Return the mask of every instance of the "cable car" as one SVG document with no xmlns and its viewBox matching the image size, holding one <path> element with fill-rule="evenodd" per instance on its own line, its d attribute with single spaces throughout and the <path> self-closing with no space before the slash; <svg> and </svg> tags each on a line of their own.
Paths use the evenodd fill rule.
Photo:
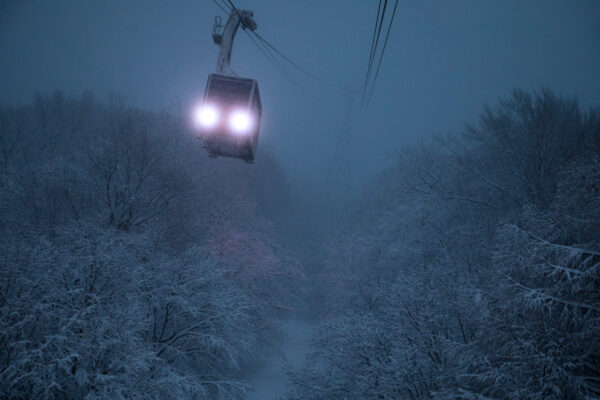
<svg viewBox="0 0 600 400">
<path fill-rule="evenodd" d="M 245 29 L 255 30 L 256 26 L 252 11 L 233 9 L 226 25 L 222 27 L 220 17 L 216 17 L 213 32 L 213 41 L 220 46 L 216 73 L 209 74 L 203 100 L 199 107 L 194 112 L 194 123 L 211 158 L 221 156 L 238 158 L 250 163 L 254 162 L 259 133 L 262 113 L 262 107 L 257 80 L 235 76 L 231 70 L 230 63 L 233 40 L 240 25 Z"/>
<path fill-rule="evenodd" d="M 258 85 L 254 79 L 242 78 L 219 74 L 210 74 L 206 86 L 203 103 L 196 111 L 195 119 L 200 129 L 200 133 L 204 141 L 205 146 L 212 157 L 223 156 L 239 158 L 247 162 L 253 162 L 257 146 L 262 112 L 262 108 Z"/>
</svg>

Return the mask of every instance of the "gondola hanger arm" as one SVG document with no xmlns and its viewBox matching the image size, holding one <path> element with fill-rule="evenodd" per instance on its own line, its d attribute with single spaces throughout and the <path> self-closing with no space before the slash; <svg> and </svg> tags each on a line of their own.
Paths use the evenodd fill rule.
<svg viewBox="0 0 600 400">
<path fill-rule="evenodd" d="M 253 12 L 248 10 L 233 9 L 230 14 L 227 21 L 221 33 L 220 18 L 215 20 L 215 24 L 213 30 L 213 40 L 219 47 L 219 52 L 217 62 L 216 72 L 220 74 L 233 76 L 234 75 L 231 69 L 230 65 L 234 39 L 238 29 L 241 25 L 243 29 L 248 29 L 253 32 L 257 27 L 257 25 L 253 18 Z"/>
</svg>

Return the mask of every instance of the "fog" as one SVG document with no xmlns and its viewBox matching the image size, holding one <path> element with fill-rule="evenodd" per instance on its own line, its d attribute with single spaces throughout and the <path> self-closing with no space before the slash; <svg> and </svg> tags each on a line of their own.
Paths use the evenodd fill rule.
<svg viewBox="0 0 600 400">
<path fill-rule="evenodd" d="M 272 53 L 290 74 L 283 74 L 256 44 L 256 35 L 238 30 L 230 64 L 235 75 L 257 80 L 263 107 L 255 164 L 223 157 L 209 158 L 193 125 L 192 111 L 202 100 L 209 74 L 215 72 L 218 49 L 212 38 L 215 15 L 227 21 L 228 0 L 136 1 L 0 1 L 0 278 L 0 398 L 173 398 L 246 399 L 597 398 L 600 369 L 598 316 L 600 108 L 600 1 L 399 1 L 370 101 L 363 94 L 378 7 L 388 6 L 379 48 L 381 52 L 394 1 L 235 0 L 236 8 L 253 11 L 258 33 L 273 46 Z"/>
<path fill-rule="evenodd" d="M 478 115 L 482 104 L 492 104 L 516 87 L 533 90 L 547 85 L 566 95 L 577 96 L 585 107 L 598 104 L 600 59 L 598 40 L 600 33 L 600 5 L 595 1 L 527 1 L 485 2 L 469 1 L 424 3 L 410 0 L 400 4 L 373 100 L 367 110 L 355 110 L 352 133 L 351 174 L 362 183 L 383 167 L 394 164 L 392 148 L 424 140 L 435 134 L 455 132 Z M 189 104 L 202 97 L 207 75 L 215 69 L 217 49 L 211 39 L 213 16 L 225 14 L 212 1 L 180 1 L 175 4 L 158 1 L 114 1 L 92 2 L 64 1 L 10 1 L 2 3 L 0 31 L 0 74 L 0 101 L 9 104 L 25 104 L 36 91 L 48 93 L 57 89 L 76 97 L 86 90 L 102 95 L 112 92 L 123 94 L 130 104 L 151 109 L 167 108 L 178 103 Z M 299 90 L 275 69 L 242 31 L 237 37 L 231 64 L 236 74 L 256 78 L 262 87 L 264 109 L 261 145 L 272 146 L 279 159 L 293 176 L 314 181 L 324 180 L 342 122 L 344 103 L 339 87 L 362 91 L 376 8 L 371 2 L 357 0 L 340 2 L 306 1 L 268 1 L 240 2 L 237 6 L 254 10 L 259 33 L 326 84 L 313 81 L 297 71 L 293 73 L 310 95 Z"/>
</svg>

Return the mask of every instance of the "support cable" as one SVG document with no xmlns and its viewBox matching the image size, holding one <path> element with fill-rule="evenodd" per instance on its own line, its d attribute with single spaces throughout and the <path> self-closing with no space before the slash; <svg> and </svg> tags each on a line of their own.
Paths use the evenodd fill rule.
<svg viewBox="0 0 600 400">
<path fill-rule="evenodd" d="M 394 19 L 398 3 L 399 0 L 396 0 L 389 25 L 387 31 L 384 43 L 380 57 L 378 63 L 375 75 L 372 84 L 369 96 L 367 100 L 366 105 L 368 106 L 373 94 L 376 82 L 385 52 L 391 29 Z"/>
<path fill-rule="evenodd" d="M 267 59 L 275 68 L 295 86 L 300 90 L 304 92 L 305 94 L 310 95 L 302 85 L 300 85 L 286 69 L 276 58 L 269 50 L 269 49 L 261 45 L 256 39 L 252 37 L 252 35 L 246 32 L 252 41 Z"/>
<path fill-rule="evenodd" d="M 229 11 L 220 3 L 216 0 L 212 0 L 215 5 L 217 5 L 225 14 L 229 14 Z"/>
<path fill-rule="evenodd" d="M 302 72 L 307 76 L 320 83 L 324 83 L 320 79 L 299 65 L 284 54 L 256 32 L 252 32 L 256 37 L 269 47 L 286 61 L 297 69 Z"/>
<path fill-rule="evenodd" d="M 259 34 L 252 30 L 249 33 L 247 29 L 243 29 L 250 38 L 268 60 L 296 87 L 311 97 L 315 97 L 300 84 L 276 57 L 277 55 L 303 73 L 314 80 L 320 83 L 325 83 L 317 77 L 296 63 Z M 238 9 L 235 5 L 232 0 L 221 0 L 224 5 L 236 13 L 241 17 L 241 15 Z M 252 36 L 253 34 L 259 41 L 258 43 Z M 216 2 L 218 0 L 212 0 Z"/>
<path fill-rule="evenodd" d="M 380 16 L 378 12 L 378 18 L 376 21 L 376 25 L 377 35 L 376 35 L 374 48 L 372 48 L 371 55 L 366 78 L 365 81 L 365 85 L 363 90 L 362 105 L 365 105 L 366 94 L 372 70 L 374 60 L 376 56 L 382 28 L 385 17 L 385 14 L 387 7 L 388 0 L 384 0 L 383 7 Z"/>
<path fill-rule="evenodd" d="M 235 6 L 231 0 L 223 0 L 223 2 L 227 1 L 227 2 L 229 6 L 234 11 L 239 15 L 240 15 L 238 10 Z"/>
<path fill-rule="evenodd" d="M 369 78 L 372 67 L 373 60 L 375 55 L 374 48 L 375 50 L 375 42 L 380 15 L 381 10 L 382 0 L 379 0 L 377 14 L 373 31 L 372 40 L 369 59 L 366 76 L 365 75 L 365 80 L 364 84 L 362 98 L 364 103 L 364 99 L 368 85 Z"/>
</svg>

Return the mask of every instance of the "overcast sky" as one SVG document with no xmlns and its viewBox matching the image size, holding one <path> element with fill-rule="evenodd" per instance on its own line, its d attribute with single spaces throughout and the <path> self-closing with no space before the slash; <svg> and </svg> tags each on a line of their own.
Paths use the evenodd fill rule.
<svg viewBox="0 0 600 400">
<path fill-rule="evenodd" d="M 493 104 L 517 86 L 532 90 L 547 86 L 567 96 L 577 96 L 583 106 L 600 105 L 600 0 L 504 0 L 493 1 L 473 0 L 433 1 L 401 0 L 372 102 L 366 112 L 356 111 L 348 154 L 354 176 L 363 180 L 393 161 L 393 147 L 426 139 L 437 133 L 459 132 L 464 122 L 475 121 L 484 103 Z M 0 1 L 0 103 L 25 104 L 36 90 L 48 93 L 56 89 L 77 96 L 89 88 L 101 98 L 111 91 L 124 94 L 130 104 L 154 110 L 179 102 L 189 106 L 202 97 L 207 75 L 215 69 L 217 49 L 211 38 L 213 17 L 224 13 L 210 0 L 68 1 Z M 293 176 L 314 180 L 324 179 L 342 121 L 345 100 L 336 87 L 361 88 L 364 78 L 377 6 L 377 0 L 235 0 L 237 7 L 254 11 L 259 33 L 303 67 L 330 84 L 319 84 L 298 75 L 310 96 L 293 87 L 267 60 L 243 32 L 237 34 L 231 66 L 238 75 L 258 79 L 262 94 L 264 111 L 260 146 L 270 147 Z"/>
</svg>

